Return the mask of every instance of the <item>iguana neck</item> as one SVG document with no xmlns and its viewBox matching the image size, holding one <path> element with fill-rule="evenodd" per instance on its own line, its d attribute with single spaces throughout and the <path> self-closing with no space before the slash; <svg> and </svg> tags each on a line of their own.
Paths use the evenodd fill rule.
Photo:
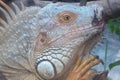
<svg viewBox="0 0 120 80">
<path fill-rule="evenodd" d="M 44 79 L 50 79 L 48 78 L 54 79 L 52 78 L 57 79 L 59 78 L 57 77 L 63 76 L 63 74 L 67 72 L 73 67 L 70 67 L 74 65 L 77 58 L 77 57 L 81 57 L 81 58 L 85 56 L 85 53 L 86 55 L 89 51 L 89 47 L 91 50 L 91 47 L 95 46 L 94 45 L 92 46 L 88 46 L 91 44 L 96 44 L 97 41 L 90 42 L 93 40 L 91 39 L 90 39 L 86 41 L 83 39 L 77 39 L 79 40 L 74 40 L 70 42 L 65 44 L 66 45 L 58 46 L 52 46 L 47 48 L 40 53 L 38 51 L 35 55 L 35 59 L 36 63 L 35 61 L 36 70 L 38 70 L 37 72 L 41 78 L 42 77 Z M 46 70 L 48 74 L 46 76 L 45 72 Z M 46 69 L 45 67 L 46 65 Z M 38 69 L 39 67 L 39 71 Z"/>
</svg>

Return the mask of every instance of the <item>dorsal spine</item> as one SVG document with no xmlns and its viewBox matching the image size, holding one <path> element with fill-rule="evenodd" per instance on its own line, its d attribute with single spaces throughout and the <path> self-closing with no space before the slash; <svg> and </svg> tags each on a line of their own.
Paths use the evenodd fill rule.
<svg viewBox="0 0 120 80">
<path fill-rule="evenodd" d="M 12 6 L 14 7 L 15 11 L 10 7 L 2 1 L 0 0 L 0 4 L 1 6 L 0 6 L 0 11 L 3 13 L 6 20 L 3 19 L 3 18 L 0 17 L 0 37 L 2 35 L 2 33 L 4 33 L 7 28 L 10 28 L 10 26 L 9 25 L 11 24 L 11 22 L 16 21 L 17 18 L 16 18 L 16 16 L 20 11 L 23 11 L 25 8 L 24 4 L 22 2 L 20 2 L 20 5 L 21 5 L 21 10 L 20 9 L 15 3 L 12 3 Z M 15 11 L 16 11 L 16 12 Z"/>
</svg>

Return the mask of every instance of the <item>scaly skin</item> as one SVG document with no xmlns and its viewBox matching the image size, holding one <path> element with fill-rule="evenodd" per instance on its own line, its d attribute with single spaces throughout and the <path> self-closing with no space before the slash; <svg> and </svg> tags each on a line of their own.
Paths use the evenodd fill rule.
<svg viewBox="0 0 120 80">
<path fill-rule="evenodd" d="M 102 12 L 103 8 L 99 5 L 96 4 L 94 5 L 79 7 L 80 6 L 66 5 L 52 4 L 52 3 L 43 8 L 37 7 L 29 7 L 27 8 L 22 5 L 20 11 L 19 8 L 14 4 L 13 4 L 15 8 L 16 13 L 8 6 L 1 1 L 0 0 L 0 4 L 6 9 L 0 9 L 5 15 L 6 17 L 6 21 L 1 18 L 0 21 L 1 25 L 0 26 L 0 58 L 0 70 L 7 79 L 8 80 L 66 80 L 66 78 L 69 80 L 71 79 L 67 78 L 68 74 L 69 76 L 69 70 L 71 70 L 75 65 L 77 58 L 81 58 L 85 56 L 89 50 L 86 50 L 94 47 L 92 45 L 96 43 L 97 38 L 95 35 L 102 32 L 103 26 L 104 24 L 102 20 Z M 95 64 L 90 65 L 92 66 L 88 66 L 87 70 L 83 69 L 83 73 L 89 72 L 91 67 L 95 65 Z M 81 69 L 80 71 L 78 67 L 78 74 L 82 75 L 86 75 L 87 74 L 82 74 Z M 78 80 L 79 78 L 81 76 L 78 76 Z M 87 78 L 89 75 L 85 77 Z M 7 10 L 7 12 L 4 11 Z M 79 66 L 82 67 L 82 65 Z M 74 75 L 74 70 L 73 73 Z"/>
</svg>

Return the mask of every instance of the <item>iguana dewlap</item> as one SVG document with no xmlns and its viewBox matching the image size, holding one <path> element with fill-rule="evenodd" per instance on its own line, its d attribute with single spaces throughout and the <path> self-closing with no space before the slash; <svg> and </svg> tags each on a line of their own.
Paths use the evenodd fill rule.
<svg viewBox="0 0 120 80">
<path fill-rule="evenodd" d="M 54 4 L 52 3 L 47 5 L 46 7 L 42 8 L 34 6 L 35 7 L 24 7 L 22 3 L 20 7 L 20 8 L 16 5 L 13 2 L 14 9 L 15 11 L 1 1 L 0 2 L 2 6 L 0 9 L 5 16 L 5 20 L 4 21 L 1 17 L 0 20 L 0 70 L 6 78 L 8 80 L 65 80 L 67 76 L 70 69 L 74 66 L 75 62 L 78 57 L 83 57 L 85 53 L 82 52 L 91 44 L 96 42 L 92 41 L 91 40 L 97 39 L 92 36 L 94 36 L 102 31 L 104 23 L 102 17 L 102 12 L 103 8 L 99 5 L 96 4 L 88 6 L 82 6 L 84 7 L 69 5 L 70 4 L 64 5 Z M 90 41 L 91 41 L 88 46 L 89 39 Z"/>
</svg>

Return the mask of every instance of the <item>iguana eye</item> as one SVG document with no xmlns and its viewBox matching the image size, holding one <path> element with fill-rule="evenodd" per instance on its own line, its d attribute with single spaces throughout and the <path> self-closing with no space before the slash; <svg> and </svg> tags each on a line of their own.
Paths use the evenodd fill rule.
<svg viewBox="0 0 120 80">
<path fill-rule="evenodd" d="M 72 24 L 77 18 L 78 15 L 76 13 L 69 11 L 63 11 L 61 12 L 56 15 L 57 23 L 61 24 L 68 25 Z"/>
<path fill-rule="evenodd" d="M 69 21 L 71 18 L 71 16 L 69 15 L 64 15 L 63 18 L 64 21 Z"/>
</svg>

